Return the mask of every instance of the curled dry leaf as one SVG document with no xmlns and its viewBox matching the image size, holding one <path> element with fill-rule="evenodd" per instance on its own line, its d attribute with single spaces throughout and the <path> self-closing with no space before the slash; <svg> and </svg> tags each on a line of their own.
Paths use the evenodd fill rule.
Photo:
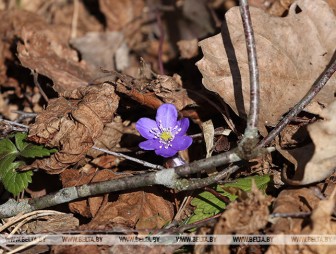
<svg viewBox="0 0 336 254">
<path fill-rule="evenodd" d="M 144 229 L 155 229 L 162 228 L 165 224 L 173 219 L 174 211 L 172 204 L 168 201 L 157 195 L 151 192 L 137 191 L 136 192 L 126 193 L 119 196 L 118 200 L 114 202 L 110 202 L 103 207 L 101 209 L 95 218 L 90 223 L 88 226 L 91 229 L 101 228 L 104 224 L 106 226 L 119 225 L 126 225 L 130 227 L 135 227 L 139 230 Z"/>
<path fill-rule="evenodd" d="M 45 170 L 49 173 L 59 173 L 69 166 L 78 162 L 85 157 L 86 153 L 93 145 L 95 141 L 102 135 L 105 124 L 112 122 L 113 117 L 119 102 L 119 98 L 114 92 L 114 87 L 106 83 L 98 86 L 91 86 L 78 89 L 70 93 L 65 93 L 64 96 L 71 99 L 67 100 L 63 97 L 51 100 L 47 108 L 36 117 L 36 121 L 30 128 L 28 139 L 37 143 L 52 147 L 56 147 L 60 150 L 48 158 L 34 161 L 33 164 L 26 168 L 40 168 Z"/>
<path fill-rule="evenodd" d="M 288 183 L 295 185 L 301 185 L 308 184 L 321 181 L 325 179 L 331 175 L 335 172 L 336 164 L 336 132 L 335 128 L 336 124 L 336 101 L 335 101 L 322 111 L 321 115 L 324 119 L 308 126 L 308 131 L 313 142 L 315 146 L 314 150 L 312 146 L 307 146 L 305 150 L 300 149 L 300 153 L 296 154 L 298 163 L 297 171 L 300 173 L 304 171 L 302 180 L 292 180 L 287 178 L 285 173 L 284 175 Z M 313 155 L 309 160 L 305 160 L 303 164 L 301 157 L 303 153 L 305 155 Z M 312 154 L 311 151 L 315 152 Z"/>
<path fill-rule="evenodd" d="M 263 135 L 268 134 L 264 125 L 275 125 L 280 118 L 284 114 L 302 98 L 329 63 L 335 51 L 336 31 L 336 17 L 325 1 L 321 0 L 314 1 L 306 0 L 298 0 L 291 7 L 287 16 L 283 18 L 273 17 L 259 9 L 250 8 L 255 37 L 260 77 L 260 119 L 259 130 Z M 197 64 L 203 76 L 203 83 L 206 88 L 219 94 L 223 99 L 238 115 L 245 118 L 249 109 L 249 72 L 245 40 L 242 23 L 238 7 L 233 7 L 226 14 L 226 23 L 223 24 L 222 33 L 204 40 L 199 43 L 205 56 Z M 334 92 L 336 87 L 335 76 L 329 80 L 327 85 L 312 102 L 326 105 L 334 100 Z M 302 11 L 297 13 L 295 7 L 299 7 Z"/>
<path fill-rule="evenodd" d="M 171 77 L 172 76 L 162 75 L 157 75 L 157 78 L 151 82 L 151 85 L 153 90 L 155 94 L 159 97 L 166 103 L 170 103 L 174 104 L 177 108 L 179 110 L 180 110 L 187 106 L 195 103 L 188 95 L 187 90 L 183 88 L 182 83 L 181 77 L 177 74 L 175 74 Z"/>
<path fill-rule="evenodd" d="M 66 40 L 62 37 L 62 33 L 58 33 L 53 26 L 49 25 L 44 19 L 34 13 L 18 10 L 0 12 L 0 19 L 8 21 L 0 25 L 0 33 L 6 35 L 8 43 L 7 48 L 12 47 L 17 41 L 17 56 L 24 67 L 28 68 L 48 77 L 54 82 L 54 87 L 57 92 L 69 90 L 72 90 L 78 87 L 85 86 L 92 78 L 87 65 L 83 62 L 79 61 L 76 51 L 70 48 Z"/>
</svg>

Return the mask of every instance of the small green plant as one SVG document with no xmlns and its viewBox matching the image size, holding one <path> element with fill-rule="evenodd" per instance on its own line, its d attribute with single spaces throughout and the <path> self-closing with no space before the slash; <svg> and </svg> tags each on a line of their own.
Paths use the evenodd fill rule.
<svg viewBox="0 0 336 254">
<path fill-rule="evenodd" d="M 191 205 L 195 206 L 194 214 L 189 218 L 188 225 L 193 223 L 204 219 L 209 218 L 219 213 L 224 211 L 226 204 L 224 201 L 218 198 L 208 191 L 204 191 L 199 194 L 191 201 Z M 227 183 L 223 185 L 217 185 L 214 189 L 220 194 L 229 198 L 230 201 L 234 201 L 238 196 L 235 195 L 225 190 L 225 189 L 230 187 L 240 189 L 246 192 L 251 191 L 253 178 L 258 189 L 265 191 L 265 190 L 270 179 L 269 175 L 264 175 L 262 176 L 252 176 L 238 179 L 231 183 Z"/>
<path fill-rule="evenodd" d="M 27 134 L 25 133 L 17 133 L 8 137 L 0 140 L 0 178 L 6 190 L 13 194 L 13 195 L 17 195 L 27 187 L 32 180 L 33 171 L 17 172 L 16 169 L 26 164 L 25 162 L 28 158 L 32 158 L 48 156 L 57 151 L 56 149 L 49 149 L 44 147 L 40 145 L 36 145 L 25 141 Z M 14 144 L 12 141 L 13 138 Z"/>
</svg>

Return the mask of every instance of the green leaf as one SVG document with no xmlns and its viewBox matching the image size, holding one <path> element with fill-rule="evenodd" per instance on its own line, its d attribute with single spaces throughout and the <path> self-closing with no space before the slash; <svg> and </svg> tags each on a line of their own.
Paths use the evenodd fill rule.
<svg viewBox="0 0 336 254">
<path fill-rule="evenodd" d="M 15 143 L 17 147 L 20 152 L 19 155 L 26 158 L 31 158 L 49 156 L 53 153 L 57 151 L 56 149 L 49 149 L 41 145 L 37 145 L 30 143 L 26 142 L 25 139 L 28 136 L 24 133 L 17 133 L 15 136 Z"/>
<path fill-rule="evenodd" d="M 10 192 L 14 195 L 18 195 L 22 190 L 26 188 L 31 181 L 32 172 L 30 171 L 19 173 L 14 170 L 25 163 L 20 161 L 14 162 L 18 154 L 16 148 L 12 142 L 8 139 L 4 139 L 0 141 L 0 149 L 1 153 L 0 162 L 0 177 L 6 190 Z M 4 147 L 11 148 L 4 151 Z"/>
<path fill-rule="evenodd" d="M 25 147 L 29 144 L 26 142 L 24 142 L 24 140 L 27 136 L 27 134 L 25 133 L 16 133 L 14 137 L 15 137 L 15 144 L 18 150 L 21 151 L 25 149 Z"/>
<path fill-rule="evenodd" d="M 194 215 L 192 216 L 188 222 L 188 224 L 213 216 L 223 211 L 226 206 L 226 203 L 222 200 L 218 198 L 211 193 L 207 191 L 205 191 L 201 193 L 191 201 L 191 205 L 195 206 L 196 208 L 194 211 Z M 228 192 L 224 191 L 218 184 L 215 189 L 218 193 L 229 198 L 231 202 L 237 198 L 233 195 Z"/>
<path fill-rule="evenodd" d="M 218 198 L 208 191 L 204 191 L 198 195 L 191 201 L 191 205 L 196 207 L 193 214 L 188 221 L 188 225 L 189 224 L 211 217 L 219 213 L 224 211 L 226 204 L 224 201 Z M 243 178 L 237 179 L 235 182 L 222 185 L 217 185 L 215 189 L 218 193 L 229 198 L 230 201 L 234 201 L 237 197 L 237 196 L 225 190 L 226 187 L 233 187 L 238 188 L 246 192 L 251 191 L 252 183 L 253 178 L 256 184 L 259 189 L 265 191 L 265 190 L 270 179 L 269 175 L 265 175 L 263 176 L 254 176 Z"/>
<path fill-rule="evenodd" d="M 261 176 L 257 175 L 255 176 L 251 176 L 244 178 L 237 179 L 235 182 L 229 183 L 224 184 L 223 187 L 233 187 L 238 188 L 246 192 L 247 192 L 251 191 L 252 185 L 252 180 L 253 178 L 258 189 L 265 191 L 270 180 L 270 176 L 269 175 L 265 175 Z"/>
<path fill-rule="evenodd" d="M 25 141 L 27 135 L 24 133 L 16 133 L 13 137 L 11 134 L 8 138 L 0 140 L 0 178 L 6 190 L 10 192 L 14 195 L 18 195 L 21 191 L 25 189 L 32 180 L 33 171 L 17 172 L 16 169 L 23 165 L 25 165 L 25 161 L 15 161 L 18 157 L 22 159 L 27 158 L 32 158 L 39 157 L 48 156 L 52 153 L 58 151 L 55 149 L 48 149 L 40 145 L 36 145 Z M 14 137 L 15 141 L 15 144 L 9 139 Z"/>
<path fill-rule="evenodd" d="M 8 139 L 3 139 L 1 140 L 0 141 L 0 160 L 1 160 L 5 157 L 10 154 L 17 154 L 18 151 L 17 150 L 14 144 Z"/>
</svg>

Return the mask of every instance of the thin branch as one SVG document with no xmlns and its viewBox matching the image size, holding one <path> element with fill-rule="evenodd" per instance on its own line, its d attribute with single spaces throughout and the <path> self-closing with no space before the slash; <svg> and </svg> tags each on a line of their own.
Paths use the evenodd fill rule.
<svg viewBox="0 0 336 254">
<path fill-rule="evenodd" d="M 257 60 L 257 56 L 254 36 L 249 8 L 247 0 L 240 0 L 240 11 L 242 19 L 247 49 L 249 69 L 250 83 L 250 110 L 247 121 L 247 128 L 245 132 L 253 131 L 257 130 L 258 123 L 259 109 L 260 92 L 259 85 L 259 74 Z"/>
<path fill-rule="evenodd" d="M 101 151 L 114 156 L 124 158 L 131 161 L 135 162 L 149 168 L 161 170 L 166 169 L 163 166 L 154 164 L 138 159 L 121 153 L 110 151 L 106 149 L 101 148 L 94 146 L 91 148 L 98 151 Z"/>
<path fill-rule="evenodd" d="M 332 63 L 324 72 L 303 98 L 293 107 L 290 111 L 276 126 L 258 145 L 259 148 L 262 147 L 266 146 L 284 129 L 286 125 L 290 123 L 292 119 L 300 113 L 312 100 L 318 93 L 326 84 L 333 74 L 335 73 L 336 69 L 336 58 Z"/>
<path fill-rule="evenodd" d="M 48 96 L 46 95 L 38 81 L 38 73 L 34 70 L 33 69 L 32 73 L 35 86 L 38 88 L 42 96 L 47 103 L 49 100 Z"/>
<path fill-rule="evenodd" d="M 273 218 L 289 218 L 287 217 L 294 218 L 303 218 L 307 217 L 311 215 L 311 212 L 296 212 L 292 213 L 274 213 L 270 214 L 270 217 Z"/>
<path fill-rule="evenodd" d="M 191 180 L 183 179 L 177 179 L 175 185 L 175 189 L 179 191 L 181 191 L 199 189 L 209 185 L 211 185 L 223 179 L 228 177 L 239 169 L 239 166 L 235 165 L 234 165 L 223 170 L 217 174 L 216 175 L 212 175 L 206 178 L 202 179 L 195 179 Z"/>
<path fill-rule="evenodd" d="M 73 9 L 74 8 L 73 12 L 71 28 L 71 39 L 73 39 L 77 37 L 77 28 L 78 24 L 79 8 L 79 0 L 74 0 L 74 5 Z"/>
<path fill-rule="evenodd" d="M 23 124 L 22 124 L 15 122 L 7 120 L 1 119 L 0 118 L 0 123 L 3 122 L 5 126 L 6 125 L 10 126 L 12 131 L 28 132 L 29 128 L 29 127 Z"/>
</svg>

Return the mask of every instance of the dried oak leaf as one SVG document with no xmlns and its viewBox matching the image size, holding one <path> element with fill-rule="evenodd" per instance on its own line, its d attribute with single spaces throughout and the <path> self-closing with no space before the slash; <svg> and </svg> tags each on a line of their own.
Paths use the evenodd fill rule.
<svg viewBox="0 0 336 254">
<path fill-rule="evenodd" d="M 67 41 L 64 38 L 62 34 L 58 32 L 56 27 L 48 24 L 42 17 L 30 12 L 19 10 L 11 10 L 0 13 L 0 19 L 8 22 L 1 22 L 5 25 L 0 26 L 0 33 L 4 35 L 9 43 L 4 47 L 10 47 L 17 42 L 17 56 L 23 66 L 50 78 L 54 84 L 54 89 L 58 92 L 69 90 L 84 86 L 92 79 L 88 65 L 84 62 L 80 62 L 76 51 L 70 48 Z"/>
<path fill-rule="evenodd" d="M 321 0 L 314 1 L 306 0 L 297 0 L 290 8 L 288 16 L 281 18 L 271 16 L 259 9 L 250 8 L 256 43 L 258 62 L 260 73 L 260 119 L 259 130 L 263 135 L 268 134 L 264 125 L 275 125 L 279 119 L 283 115 L 303 97 L 329 63 L 335 51 L 336 31 L 336 18 L 326 2 Z M 223 25 L 222 33 L 204 40 L 199 43 L 205 56 L 197 64 L 203 76 L 203 83 L 206 88 L 219 94 L 239 116 L 245 118 L 249 107 L 249 87 L 249 72 L 245 40 L 242 23 L 238 7 L 233 7 L 226 14 L 226 21 Z M 334 75 L 328 82 L 326 86 L 312 102 L 316 104 L 326 105 L 333 101 L 336 84 Z M 299 7 L 302 11 L 297 13 L 295 7 Z"/>
<path fill-rule="evenodd" d="M 89 223 L 88 227 L 91 229 L 96 229 L 108 225 L 126 225 L 129 227 L 135 227 L 139 230 L 144 229 L 153 229 L 162 228 L 165 224 L 173 219 L 174 211 L 172 204 L 160 196 L 150 192 L 140 191 L 126 193 L 120 195 L 117 201 L 113 202 L 110 202 L 100 209 L 96 217 Z"/>
<path fill-rule="evenodd" d="M 308 131 L 315 147 L 309 146 L 309 145 L 304 148 L 299 150 L 299 153 L 292 153 L 295 165 L 297 165 L 297 175 L 304 173 L 302 180 L 295 180 L 287 179 L 285 173 L 284 175 L 288 183 L 296 185 L 303 185 L 321 181 L 332 175 L 335 171 L 336 159 L 336 132 L 335 128 L 336 124 L 336 101 L 335 101 L 322 111 L 321 116 L 324 120 L 316 122 L 308 126 Z M 308 155 L 312 155 L 309 159 L 302 162 L 302 155 Z"/>
<path fill-rule="evenodd" d="M 56 147 L 60 150 L 48 158 L 34 161 L 28 168 L 41 168 L 52 174 L 61 172 L 69 166 L 75 164 L 85 157 L 88 150 L 93 146 L 95 141 L 102 135 L 105 124 L 112 122 L 113 117 L 119 102 L 119 98 L 114 92 L 114 87 L 106 83 L 98 86 L 90 86 L 74 90 L 73 92 L 65 93 L 64 96 L 71 99 L 68 100 L 63 97 L 51 100 L 47 108 L 36 117 L 35 123 L 31 125 L 28 137 L 29 140 L 52 147 Z"/>
</svg>

